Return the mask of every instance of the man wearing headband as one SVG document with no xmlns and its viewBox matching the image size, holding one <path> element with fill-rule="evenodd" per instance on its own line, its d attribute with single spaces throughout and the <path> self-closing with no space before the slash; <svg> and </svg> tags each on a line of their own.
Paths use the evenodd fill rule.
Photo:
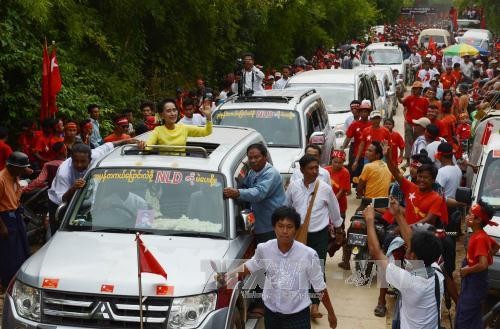
<svg viewBox="0 0 500 329">
<path fill-rule="evenodd" d="M 114 121 L 115 129 L 114 127 L 113 133 L 104 138 L 105 143 L 106 142 L 111 142 L 118 141 L 126 139 L 130 139 L 130 135 L 126 134 L 127 131 L 128 133 L 129 126 L 129 122 L 128 120 L 125 116 L 115 117 Z"/>
<path fill-rule="evenodd" d="M 78 132 L 78 126 L 76 122 L 74 121 L 67 121 L 64 127 L 64 143 L 66 147 L 68 156 L 71 156 L 71 151 L 72 147 L 75 143 L 82 142 L 80 138 L 80 137 L 77 136 Z"/>
<path fill-rule="evenodd" d="M 80 134 L 76 137 L 79 138 L 81 142 L 87 145 L 92 148 L 94 147 L 91 144 L 91 138 L 93 127 L 93 125 L 90 119 L 86 119 L 80 122 Z"/>
<path fill-rule="evenodd" d="M 456 309 L 455 329 L 472 328 L 483 328 L 481 307 L 483 302 L 487 295 L 488 285 L 488 268 L 493 262 L 493 256 L 499 251 L 499 244 L 487 234 L 483 228 L 488 225 L 498 226 L 497 222 L 492 221 L 494 213 L 494 209 L 480 199 L 479 202 L 471 207 L 469 214 L 466 217 L 466 224 L 473 232 L 470 236 L 468 244 L 466 257 L 462 263 L 463 267 L 459 270 L 462 278 L 460 295 Z"/>
</svg>

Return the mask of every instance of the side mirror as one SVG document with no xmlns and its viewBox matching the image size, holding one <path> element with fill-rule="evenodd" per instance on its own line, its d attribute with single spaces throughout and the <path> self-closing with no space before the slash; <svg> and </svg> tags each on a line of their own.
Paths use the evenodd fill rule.
<svg viewBox="0 0 500 329">
<path fill-rule="evenodd" d="M 254 214 L 251 210 L 247 209 L 240 211 L 240 214 L 243 219 L 244 224 L 245 228 L 245 231 L 249 231 L 248 232 L 252 230 L 255 222 L 255 218 Z"/>
<path fill-rule="evenodd" d="M 458 187 L 457 192 L 456 190 L 455 200 L 462 203 L 469 205 L 472 203 L 472 191 L 470 188 L 464 187 Z"/>
<path fill-rule="evenodd" d="M 316 132 L 312 133 L 309 139 L 309 144 L 319 145 L 323 146 L 326 142 L 326 137 L 324 132 Z"/>
<path fill-rule="evenodd" d="M 62 223 L 61 222 L 63 218 L 67 207 L 67 203 L 61 203 L 56 210 L 55 214 L 55 218 L 58 223 Z"/>
</svg>

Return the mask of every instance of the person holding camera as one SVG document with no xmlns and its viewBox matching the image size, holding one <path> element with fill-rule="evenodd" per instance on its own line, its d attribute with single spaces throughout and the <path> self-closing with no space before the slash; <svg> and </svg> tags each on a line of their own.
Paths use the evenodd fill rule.
<svg viewBox="0 0 500 329">
<path fill-rule="evenodd" d="M 245 53 L 243 56 L 243 69 L 241 75 L 241 79 L 239 83 L 241 84 L 241 95 L 250 96 L 256 96 L 264 94 L 264 90 L 262 86 L 262 83 L 265 76 L 263 72 L 258 68 L 254 64 L 254 55 L 251 53 Z"/>
</svg>

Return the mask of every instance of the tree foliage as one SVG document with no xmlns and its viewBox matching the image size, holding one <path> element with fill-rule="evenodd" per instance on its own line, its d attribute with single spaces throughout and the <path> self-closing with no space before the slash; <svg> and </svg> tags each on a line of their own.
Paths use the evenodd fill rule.
<svg viewBox="0 0 500 329">
<path fill-rule="evenodd" d="M 377 22 L 394 20 L 404 0 L 185 0 L 1 0 L 0 5 L 0 108 L 3 124 L 12 125 L 25 118 L 37 118 L 40 99 L 41 55 L 44 38 L 56 41 L 58 59 L 64 87 L 58 97 L 58 106 L 61 114 L 78 120 L 86 116 L 85 107 L 90 102 L 98 103 L 109 114 L 127 107 L 136 108 L 142 99 L 157 100 L 168 95 L 179 86 L 186 88 L 192 87 L 196 78 L 204 78 L 211 86 L 217 86 L 223 76 L 234 69 L 235 60 L 244 50 L 256 53 L 257 62 L 267 67 L 290 63 L 298 55 L 310 56 L 317 46 L 322 45 L 329 47 L 363 35 L 367 27 Z"/>
</svg>

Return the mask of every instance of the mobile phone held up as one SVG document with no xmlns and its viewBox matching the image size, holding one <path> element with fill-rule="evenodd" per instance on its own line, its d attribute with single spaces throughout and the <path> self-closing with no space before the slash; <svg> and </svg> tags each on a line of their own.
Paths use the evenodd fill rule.
<svg viewBox="0 0 500 329">
<path fill-rule="evenodd" d="M 389 198 L 373 198 L 371 204 L 374 208 L 389 208 Z"/>
</svg>

